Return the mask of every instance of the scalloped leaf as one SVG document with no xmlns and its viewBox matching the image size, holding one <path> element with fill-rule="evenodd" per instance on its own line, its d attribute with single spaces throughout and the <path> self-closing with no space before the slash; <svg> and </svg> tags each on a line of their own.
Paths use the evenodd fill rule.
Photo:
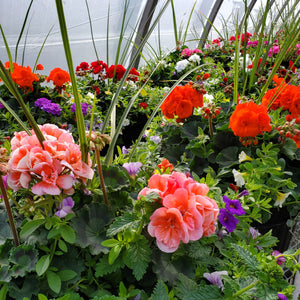
<svg viewBox="0 0 300 300">
<path fill-rule="evenodd" d="M 13 249 L 8 260 L 15 265 L 13 266 L 12 270 L 13 270 L 12 276 L 15 277 L 24 276 L 28 273 L 35 270 L 35 265 L 37 261 L 37 257 L 38 257 L 37 251 L 33 246 L 29 245 L 21 245 L 16 248 Z"/>
<path fill-rule="evenodd" d="M 7 218 L 7 214 L 5 210 L 1 211 L 0 212 L 0 245 L 3 245 L 6 241 L 7 239 L 11 239 L 13 238 L 11 229 L 7 221 L 8 217 Z"/>
<path fill-rule="evenodd" d="M 102 167 L 102 171 L 104 179 L 105 185 L 107 187 L 108 191 L 115 191 L 120 190 L 125 187 L 128 187 L 130 184 L 126 171 L 123 167 L 116 165 L 111 166 L 103 165 Z"/>
<path fill-rule="evenodd" d="M 85 248 L 89 247 L 91 254 L 96 255 L 109 252 L 108 248 L 102 246 L 101 243 L 107 239 L 106 234 L 106 226 L 113 220 L 113 215 L 106 205 L 102 204 L 94 203 L 85 206 L 76 213 L 76 217 L 71 220 L 71 226 L 76 233 L 76 239 L 75 244 L 78 244 L 80 247 Z"/>
</svg>

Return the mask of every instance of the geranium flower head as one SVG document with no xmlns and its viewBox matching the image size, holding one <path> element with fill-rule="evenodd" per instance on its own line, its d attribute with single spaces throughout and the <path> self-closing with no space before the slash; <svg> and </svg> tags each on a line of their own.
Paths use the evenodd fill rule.
<svg viewBox="0 0 300 300">
<path fill-rule="evenodd" d="M 222 208 L 220 209 L 219 218 L 219 222 L 225 227 L 227 231 L 231 233 L 236 227 L 239 221 L 239 220 L 232 215 L 227 209 Z"/>
<path fill-rule="evenodd" d="M 25 67 L 17 65 L 14 69 L 12 75 L 11 73 L 12 80 L 18 84 L 21 88 L 29 88 L 32 92 L 33 88 L 33 82 L 35 81 L 39 81 L 38 77 L 34 74 L 29 66 Z"/>
<path fill-rule="evenodd" d="M 226 195 L 223 196 L 223 200 L 225 203 L 225 208 L 232 214 L 239 216 L 246 214 L 246 213 L 242 207 L 240 201 L 238 200 L 233 200 L 229 199 Z"/>
<path fill-rule="evenodd" d="M 37 70 L 44 70 L 44 68 L 42 64 L 37 64 L 36 69 Z"/>
<path fill-rule="evenodd" d="M 173 164 L 170 163 L 168 159 L 163 159 L 161 163 L 159 165 L 158 163 L 158 168 L 160 169 L 162 173 L 170 173 L 172 172 L 174 167 L 173 168 Z"/>
<path fill-rule="evenodd" d="M 48 82 L 51 80 L 55 86 L 60 87 L 61 87 L 65 84 L 71 81 L 69 73 L 67 71 L 63 70 L 60 68 L 54 68 L 50 73 L 46 80 Z"/>
<path fill-rule="evenodd" d="M 267 108 L 262 105 L 258 105 L 253 102 L 247 102 L 245 103 L 241 103 L 236 106 L 235 110 L 231 116 L 229 126 L 232 130 L 235 135 L 241 137 L 255 137 L 259 134 L 261 134 L 265 131 L 269 132 L 271 130 L 270 119 L 268 115 Z"/>
<path fill-rule="evenodd" d="M 106 73 L 106 77 L 109 78 L 116 78 L 117 80 L 121 80 L 123 76 L 126 71 L 126 70 L 122 65 L 118 64 L 117 66 L 113 65 L 112 65 L 107 69 Z"/>
<path fill-rule="evenodd" d="M 178 248 L 182 240 L 186 244 L 189 240 L 188 230 L 182 216 L 180 212 L 177 208 L 170 208 L 162 207 L 157 209 L 156 209 L 150 218 L 150 222 L 148 225 L 148 231 L 151 236 L 156 238 L 156 242 L 159 249 L 164 252 L 169 253 L 175 252 Z"/>
</svg>

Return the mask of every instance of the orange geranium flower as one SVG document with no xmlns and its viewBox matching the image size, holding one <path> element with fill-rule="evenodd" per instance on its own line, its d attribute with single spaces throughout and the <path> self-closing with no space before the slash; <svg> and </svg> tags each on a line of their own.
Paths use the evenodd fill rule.
<svg viewBox="0 0 300 300">
<path fill-rule="evenodd" d="M 177 116 L 181 119 L 185 119 L 192 115 L 194 107 L 199 107 L 203 106 L 203 95 L 192 87 L 192 86 L 188 84 L 184 86 L 176 86 L 170 94 L 165 100 L 161 106 L 161 109 L 164 115 L 167 119 L 171 119 Z"/>
<path fill-rule="evenodd" d="M 17 83 L 21 88 L 28 88 L 31 90 L 33 90 L 33 81 L 39 81 L 38 77 L 34 74 L 29 66 L 25 67 L 17 65 L 16 65 L 11 76 L 13 81 Z"/>
<path fill-rule="evenodd" d="M 47 78 L 47 82 L 49 82 L 51 80 L 54 82 L 52 83 L 58 87 L 61 87 L 66 83 L 71 81 L 70 76 L 68 72 L 63 70 L 60 68 L 54 68 L 50 73 L 48 77 Z"/>
<path fill-rule="evenodd" d="M 234 112 L 230 118 L 230 122 L 229 126 L 232 130 L 235 135 L 241 137 L 255 137 L 259 134 L 261 134 L 265 131 L 271 131 L 270 118 L 267 112 L 267 108 L 262 105 L 258 105 L 253 102 L 248 102 L 246 103 L 242 103 L 237 105 Z"/>
</svg>

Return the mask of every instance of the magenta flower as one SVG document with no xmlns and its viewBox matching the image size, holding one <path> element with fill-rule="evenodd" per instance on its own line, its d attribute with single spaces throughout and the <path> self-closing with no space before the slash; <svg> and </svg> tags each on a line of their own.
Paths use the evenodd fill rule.
<svg viewBox="0 0 300 300">
<path fill-rule="evenodd" d="M 192 53 L 192 51 L 190 49 L 186 48 L 182 50 L 184 51 L 181 52 L 181 56 L 186 57 L 190 57 Z"/>
<path fill-rule="evenodd" d="M 279 294 L 281 293 L 277 294 L 279 300 L 288 300 L 288 298 L 283 294 Z"/>
<path fill-rule="evenodd" d="M 66 217 L 66 215 L 73 212 L 72 209 L 74 205 L 74 202 L 72 198 L 70 197 L 66 197 L 68 198 L 63 199 L 62 204 L 59 205 L 59 210 L 54 214 L 56 215 L 60 218 L 62 218 Z"/>
<path fill-rule="evenodd" d="M 140 162 L 131 162 L 129 163 L 124 163 L 123 166 L 127 171 L 130 176 L 133 177 L 137 175 L 137 174 L 140 170 L 143 164 Z"/>
<path fill-rule="evenodd" d="M 239 221 L 239 220 L 232 215 L 229 211 L 223 208 L 221 208 L 220 211 L 219 216 L 218 218 L 220 223 L 225 227 L 227 231 L 231 233 L 236 227 Z"/>
<path fill-rule="evenodd" d="M 228 198 L 228 197 L 224 195 L 223 198 L 224 203 L 225 201 L 225 208 L 232 214 L 239 216 L 246 214 L 246 213 L 242 207 L 240 202 L 238 201 L 240 200 L 232 200 Z"/>
<path fill-rule="evenodd" d="M 285 258 L 282 256 L 279 255 L 281 254 L 278 250 L 274 250 L 271 254 L 271 255 L 276 257 L 276 261 L 278 265 L 282 265 L 285 261 Z"/>
</svg>

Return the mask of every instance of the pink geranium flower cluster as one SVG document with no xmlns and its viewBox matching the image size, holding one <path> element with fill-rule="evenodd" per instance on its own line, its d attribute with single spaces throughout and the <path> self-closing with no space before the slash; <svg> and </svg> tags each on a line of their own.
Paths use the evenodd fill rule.
<svg viewBox="0 0 300 300">
<path fill-rule="evenodd" d="M 154 211 L 150 218 L 150 222 L 148 226 L 148 231 L 151 236 L 156 238 L 156 242 L 159 249 L 164 252 L 171 253 L 177 250 L 181 242 L 186 243 L 198 240 L 203 236 L 208 236 L 215 232 L 216 228 L 216 222 L 219 211 L 217 203 L 212 199 L 207 196 L 209 188 L 206 184 L 196 182 L 190 177 L 182 173 L 176 172 L 169 174 L 155 174 L 149 179 L 148 186 L 140 191 L 139 196 L 145 196 L 152 192 L 158 193 L 162 206 Z"/>
<path fill-rule="evenodd" d="M 85 179 L 92 179 L 94 172 L 89 165 L 83 162 L 81 158 L 81 153 L 79 145 L 75 144 L 72 135 L 67 131 L 59 128 L 55 125 L 51 124 L 46 124 L 39 127 L 45 138 L 42 147 L 33 131 L 31 136 L 24 131 L 20 132 L 15 132 L 14 136 L 11 141 L 11 149 L 12 151 L 10 160 L 8 164 L 9 170 L 8 172 L 7 183 L 9 187 L 16 191 L 22 188 L 30 188 L 33 193 L 37 195 L 43 195 L 47 194 L 54 195 L 59 195 L 63 189 L 64 194 L 73 194 L 73 185 L 78 179 L 85 183 Z"/>
</svg>

